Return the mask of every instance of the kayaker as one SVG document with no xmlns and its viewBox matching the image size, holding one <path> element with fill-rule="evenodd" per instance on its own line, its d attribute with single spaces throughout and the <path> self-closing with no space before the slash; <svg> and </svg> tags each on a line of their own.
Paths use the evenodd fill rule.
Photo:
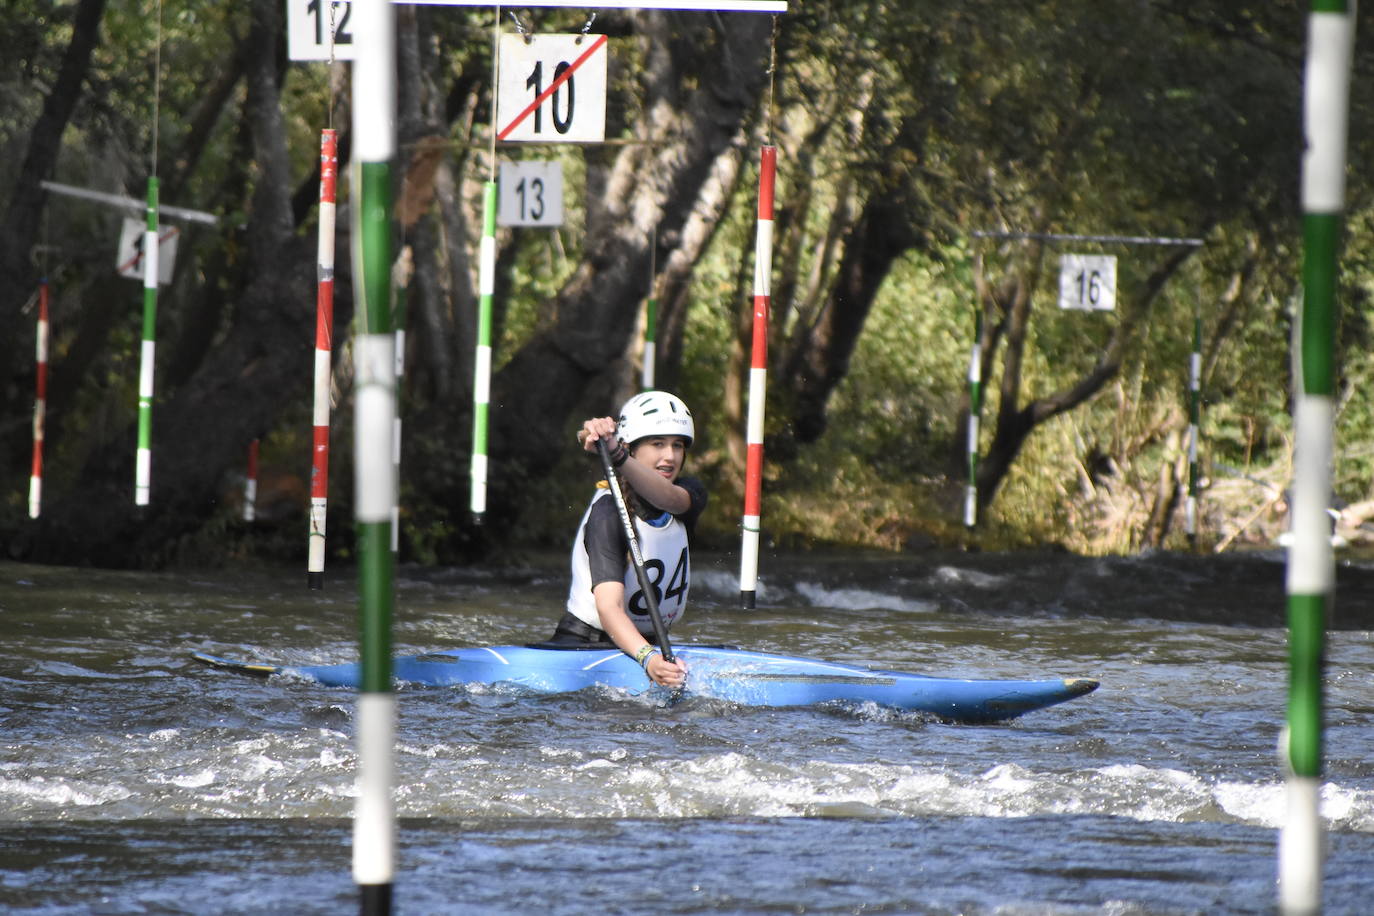
<svg viewBox="0 0 1374 916">
<path fill-rule="evenodd" d="M 648 391 L 630 398 L 621 409 L 619 419 L 596 417 L 585 420 L 576 437 L 584 450 L 595 455 L 598 440 L 605 438 L 626 499 L 634 516 L 647 578 L 654 585 L 664 626 L 669 627 L 684 613 L 690 580 L 689 539 L 708 498 L 702 481 L 682 474 L 686 456 L 694 438 L 693 418 L 684 401 L 665 391 Z M 673 688 L 684 684 L 687 669 L 681 660 L 666 662 L 654 641 L 651 619 L 629 555 L 629 546 L 612 494 L 603 479 L 581 520 L 571 554 L 571 581 L 565 611 L 550 642 L 562 645 L 611 643 L 638 661 L 653 682 Z"/>
</svg>

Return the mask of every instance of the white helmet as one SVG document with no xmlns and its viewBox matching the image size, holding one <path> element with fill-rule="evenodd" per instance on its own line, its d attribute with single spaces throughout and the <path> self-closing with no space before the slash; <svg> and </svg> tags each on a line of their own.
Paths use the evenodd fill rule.
<svg viewBox="0 0 1374 916">
<path fill-rule="evenodd" d="M 690 447 L 694 436 L 694 426 L 691 413 L 683 401 L 674 395 L 663 391 L 647 391 L 630 398 L 621 408 L 617 432 L 620 439 L 629 444 L 648 436 L 676 435 L 685 437 Z"/>
</svg>

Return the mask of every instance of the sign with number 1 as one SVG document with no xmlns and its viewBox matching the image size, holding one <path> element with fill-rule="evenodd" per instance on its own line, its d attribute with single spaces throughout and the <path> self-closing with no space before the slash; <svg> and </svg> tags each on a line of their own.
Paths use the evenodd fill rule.
<svg viewBox="0 0 1374 916">
<path fill-rule="evenodd" d="M 605 136 L 605 108 L 607 77 L 607 35 L 558 34 L 536 35 L 504 34 L 500 38 L 497 112 L 498 140 L 545 142 L 601 142 Z"/>
</svg>

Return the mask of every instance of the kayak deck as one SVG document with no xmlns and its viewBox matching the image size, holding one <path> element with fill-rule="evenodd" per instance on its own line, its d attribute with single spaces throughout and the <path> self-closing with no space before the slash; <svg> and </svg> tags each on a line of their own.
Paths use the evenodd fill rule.
<svg viewBox="0 0 1374 916">
<path fill-rule="evenodd" d="M 720 646 L 680 645 L 673 651 L 689 667 L 685 695 L 714 698 L 743 705 L 777 707 L 869 703 L 902 710 L 922 711 L 947 720 L 974 723 L 1005 720 L 1090 693 L 1098 687 L 1098 681 L 1086 678 L 1031 680 L 993 680 L 942 678 Z M 513 645 L 443 650 L 393 659 L 393 677 L 399 682 L 441 687 L 471 684 L 508 684 L 539 693 L 566 693 L 601 685 L 635 695 L 657 688 L 650 684 L 639 665 L 619 650 L 596 647 L 557 648 Z M 358 663 L 311 666 L 274 666 L 197 653 L 193 657 L 214 666 L 263 676 L 286 672 L 332 686 L 358 688 L 362 672 Z"/>
</svg>

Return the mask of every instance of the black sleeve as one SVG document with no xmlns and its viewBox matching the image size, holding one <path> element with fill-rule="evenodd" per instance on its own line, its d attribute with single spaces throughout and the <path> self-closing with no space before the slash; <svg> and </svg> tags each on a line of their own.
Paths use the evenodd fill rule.
<svg viewBox="0 0 1374 916">
<path fill-rule="evenodd" d="M 708 500 L 708 494 L 704 484 L 699 479 L 692 477 L 681 477 L 675 483 L 688 492 L 691 500 L 691 504 L 688 510 L 677 517 L 687 528 L 689 537 L 694 534 L 695 524 L 706 507 Z"/>
<path fill-rule="evenodd" d="M 585 545 L 589 560 L 590 578 L 592 589 L 604 582 L 625 582 L 627 556 L 629 548 L 618 511 L 613 498 L 600 498 L 592 505 L 585 529 Z"/>
</svg>

